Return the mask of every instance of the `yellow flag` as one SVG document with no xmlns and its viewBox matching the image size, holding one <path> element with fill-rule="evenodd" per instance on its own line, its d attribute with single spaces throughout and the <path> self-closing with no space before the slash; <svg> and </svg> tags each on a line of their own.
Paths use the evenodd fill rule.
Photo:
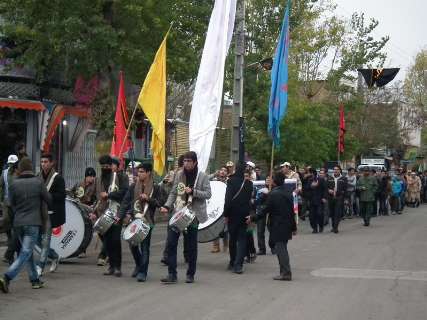
<svg viewBox="0 0 427 320">
<path fill-rule="evenodd" d="M 149 70 L 138 98 L 138 103 L 150 122 L 153 130 L 151 145 L 154 163 L 153 168 L 158 175 L 162 175 L 165 167 L 165 132 L 166 96 L 166 42 L 169 31 L 168 31 L 157 52 L 154 60 Z"/>
</svg>

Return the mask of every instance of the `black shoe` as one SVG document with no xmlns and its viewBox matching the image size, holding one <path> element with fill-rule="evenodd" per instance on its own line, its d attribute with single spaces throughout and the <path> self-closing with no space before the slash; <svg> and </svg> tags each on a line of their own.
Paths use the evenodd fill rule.
<svg viewBox="0 0 427 320">
<path fill-rule="evenodd" d="M 243 271 L 243 267 L 241 265 L 240 267 L 236 267 L 233 269 L 233 273 L 240 274 L 241 274 L 245 271 Z"/>
<path fill-rule="evenodd" d="M 339 233 L 338 229 L 333 229 L 332 232 L 336 234 Z"/>
<path fill-rule="evenodd" d="M 228 272 L 229 271 L 232 271 L 233 269 L 233 264 L 231 263 L 229 263 L 227 267 Z"/>
<path fill-rule="evenodd" d="M 291 281 L 292 279 L 292 278 L 291 274 L 281 274 L 278 276 L 273 277 L 273 280 L 286 281 Z"/>
<path fill-rule="evenodd" d="M 186 280 L 185 282 L 188 283 L 194 283 L 194 276 L 190 275 L 187 275 Z"/>
<path fill-rule="evenodd" d="M 44 283 L 42 281 L 38 280 L 34 281 L 32 283 L 32 289 L 39 289 L 44 287 Z"/>
<path fill-rule="evenodd" d="M 133 278 L 137 277 L 139 271 L 139 267 L 135 267 L 131 275 L 132 279 Z"/>
<path fill-rule="evenodd" d="M 161 282 L 165 284 L 173 284 L 177 283 L 177 277 L 169 274 L 167 277 L 161 279 Z"/>
<path fill-rule="evenodd" d="M 6 277 L 2 276 L 4 277 L 0 277 L 0 290 L 4 293 L 8 293 L 9 291 L 9 281 Z"/>
<path fill-rule="evenodd" d="M 258 251 L 257 255 L 266 255 L 266 250 L 261 250 L 259 251 Z"/>
<path fill-rule="evenodd" d="M 147 277 L 145 274 L 141 273 L 137 273 L 136 278 L 138 282 L 145 282 Z"/>
<path fill-rule="evenodd" d="M 122 275 L 122 273 L 120 269 L 115 269 L 114 274 L 114 276 L 119 277 L 123 276 Z"/>
<path fill-rule="evenodd" d="M 323 233 L 323 228 L 320 228 L 319 231 L 319 233 Z"/>
<path fill-rule="evenodd" d="M 167 266 L 168 266 L 168 262 L 166 258 L 162 258 L 160 262 L 164 265 Z"/>
<path fill-rule="evenodd" d="M 317 230 L 313 230 L 312 232 L 313 234 L 317 234 L 319 232 Z"/>
<path fill-rule="evenodd" d="M 106 276 L 110 275 L 113 275 L 114 273 L 114 269 L 112 268 L 108 268 L 108 270 L 107 271 L 102 274 L 104 275 L 108 275 Z"/>
</svg>

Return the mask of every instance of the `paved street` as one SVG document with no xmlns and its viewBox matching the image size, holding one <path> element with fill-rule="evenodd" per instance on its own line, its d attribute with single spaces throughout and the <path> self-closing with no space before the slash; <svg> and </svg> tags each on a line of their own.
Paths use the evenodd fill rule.
<svg viewBox="0 0 427 320">
<path fill-rule="evenodd" d="M 123 244 L 124 254 L 123 279 L 102 276 L 103 268 L 95 266 L 95 256 L 93 244 L 88 252 L 90 257 L 83 259 L 72 259 L 61 264 L 58 272 L 45 277 L 46 287 L 39 290 L 31 289 L 25 273 L 12 283 L 10 295 L 0 294 L 0 319 L 104 319 L 207 319 L 211 320 L 240 319 L 297 319 L 312 320 L 409 319 L 427 319 L 427 205 L 416 209 L 408 208 L 403 215 L 374 218 L 369 228 L 363 227 L 358 219 L 346 220 L 341 224 L 341 232 L 337 235 L 327 232 L 320 234 L 311 234 L 307 222 L 301 223 L 299 235 L 289 245 L 294 278 L 293 282 L 279 282 L 271 279 L 278 271 L 276 256 L 259 256 L 254 264 L 246 265 L 246 271 L 242 276 L 226 272 L 227 254 L 210 254 L 210 244 L 199 245 L 199 259 L 196 283 L 189 285 L 184 282 L 185 268 L 180 253 L 179 281 L 177 285 L 163 285 L 158 281 L 168 270 L 158 262 L 164 243 L 165 226 L 158 226 L 154 232 L 149 277 L 147 283 L 138 283 L 129 276 L 133 266 L 127 245 Z M 4 271 L 6 266 L 2 263 L 0 271 Z M 2 255 L 5 248 L 0 248 Z"/>
</svg>

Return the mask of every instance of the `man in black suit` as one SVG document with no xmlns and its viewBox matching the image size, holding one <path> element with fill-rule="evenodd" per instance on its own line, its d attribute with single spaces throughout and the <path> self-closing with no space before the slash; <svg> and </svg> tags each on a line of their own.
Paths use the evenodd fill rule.
<svg viewBox="0 0 427 320">
<path fill-rule="evenodd" d="M 273 278 L 275 280 L 291 281 L 292 277 L 287 246 L 288 240 L 292 240 L 292 235 L 296 234 L 297 229 L 294 212 L 293 211 L 293 197 L 291 192 L 284 187 L 284 177 L 283 173 L 279 172 L 273 175 L 273 188 L 268 197 L 265 206 L 258 215 L 254 214 L 247 218 L 247 223 L 249 223 L 269 214 L 271 228 L 270 239 L 274 245 L 280 267 L 280 275 Z"/>
<path fill-rule="evenodd" d="M 344 204 L 344 198 L 347 188 L 347 179 L 341 175 L 342 171 L 340 166 L 335 166 L 334 168 L 333 177 L 328 177 L 327 186 L 328 184 L 329 202 L 329 215 L 332 221 L 332 227 L 331 232 L 338 233 L 338 226 L 342 216 L 343 216 Z"/>
</svg>

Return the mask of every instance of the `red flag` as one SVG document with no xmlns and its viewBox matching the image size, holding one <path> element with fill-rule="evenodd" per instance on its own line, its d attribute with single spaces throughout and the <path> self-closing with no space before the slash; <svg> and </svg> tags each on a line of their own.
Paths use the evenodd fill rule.
<svg viewBox="0 0 427 320">
<path fill-rule="evenodd" d="M 340 105 L 339 116 L 339 134 L 338 149 L 339 153 L 344 153 L 344 137 L 346 129 L 345 128 L 344 108 L 344 106 L 342 105 Z"/>
<path fill-rule="evenodd" d="M 118 98 L 116 107 L 115 120 L 114 133 L 110 152 L 111 156 L 114 156 L 119 158 L 123 165 L 123 154 L 128 151 L 131 146 L 131 141 L 129 136 L 126 136 L 127 130 L 129 123 L 129 119 L 126 106 L 126 99 L 124 85 L 123 74 L 124 73 L 120 72 L 120 83 L 119 87 Z"/>
</svg>

